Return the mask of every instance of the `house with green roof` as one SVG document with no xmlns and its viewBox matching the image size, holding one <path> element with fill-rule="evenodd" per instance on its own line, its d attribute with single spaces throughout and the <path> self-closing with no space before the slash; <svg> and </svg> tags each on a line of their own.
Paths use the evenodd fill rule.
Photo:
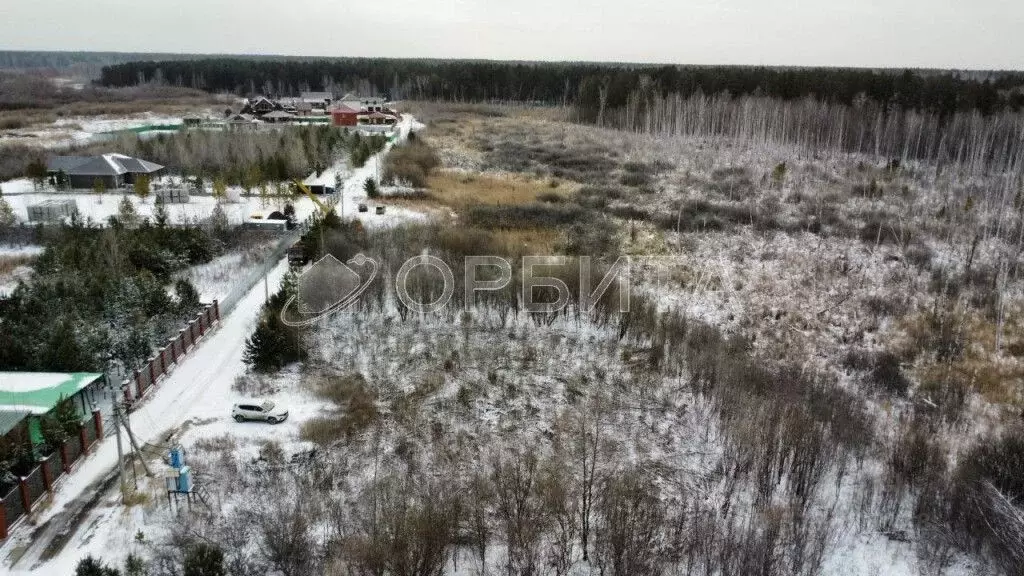
<svg viewBox="0 0 1024 576">
<path fill-rule="evenodd" d="M 23 425 L 27 427 L 32 444 L 36 446 L 44 443 L 41 420 L 45 416 L 54 412 L 63 401 L 67 400 L 83 421 L 99 404 L 104 376 L 100 373 L 84 373 L 0 372 L 0 436 L 5 436 Z"/>
</svg>

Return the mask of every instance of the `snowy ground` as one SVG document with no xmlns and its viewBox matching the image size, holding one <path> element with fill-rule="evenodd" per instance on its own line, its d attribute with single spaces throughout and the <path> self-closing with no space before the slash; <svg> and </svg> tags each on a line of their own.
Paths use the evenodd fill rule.
<svg viewBox="0 0 1024 576">
<path fill-rule="evenodd" d="M 123 117 L 107 116 L 73 117 L 59 119 L 48 125 L 0 131 L 0 144 L 14 143 L 51 148 L 55 148 L 84 143 L 103 133 L 126 130 L 152 125 L 181 125 L 182 117 L 162 114 L 142 113 Z"/>
<path fill-rule="evenodd" d="M 21 194 L 5 193 L 5 197 L 14 210 L 15 216 L 22 222 L 28 222 L 28 207 L 49 200 L 73 200 L 79 213 L 83 218 L 96 223 L 104 223 L 109 216 L 117 214 L 124 194 L 104 194 L 100 195 L 85 193 L 60 194 L 31 192 Z M 165 204 L 172 224 L 187 224 L 199 222 L 209 217 L 217 201 L 213 196 L 203 196 L 193 195 L 187 204 Z M 254 196 L 240 197 L 237 202 L 223 202 L 222 206 L 229 221 L 234 224 L 244 223 L 256 215 L 266 215 L 277 208 L 273 206 L 264 207 L 261 199 Z M 136 196 L 127 195 L 141 217 L 152 218 L 156 205 L 152 198 L 141 200 Z M 312 214 L 316 208 L 308 198 L 301 198 L 294 202 L 297 218 L 301 220 Z"/>
</svg>

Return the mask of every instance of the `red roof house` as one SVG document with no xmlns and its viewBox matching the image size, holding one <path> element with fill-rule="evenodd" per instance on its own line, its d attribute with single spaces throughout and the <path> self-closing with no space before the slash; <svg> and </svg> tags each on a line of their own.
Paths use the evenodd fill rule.
<svg viewBox="0 0 1024 576">
<path fill-rule="evenodd" d="M 360 111 L 344 105 L 339 105 L 331 110 L 332 124 L 335 126 L 356 126 L 358 123 L 358 118 Z"/>
</svg>

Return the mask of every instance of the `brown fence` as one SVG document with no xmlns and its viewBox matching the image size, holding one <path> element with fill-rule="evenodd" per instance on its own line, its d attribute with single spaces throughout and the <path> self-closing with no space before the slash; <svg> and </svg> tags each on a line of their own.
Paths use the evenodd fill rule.
<svg viewBox="0 0 1024 576">
<path fill-rule="evenodd" d="M 167 345 L 157 351 L 140 370 L 136 370 L 131 379 L 124 381 L 122 388 L 125 402 L 129 409 L 138 402 L 174 368 L 184 357 L 188 355 L 205 336 L 220 323 L 220 309 L 219 302 L 215 300 L 212 304 L 208 305 L 173 338 L 169 339 Z"/>
<path fill-rule="evenodd" d="M 58 480 L 62 479 L 83 456 L 88 454 L 102 436 L 102 424 L 97 412 L 80 426 L 79 433 L 66 440 L 54 453 L 44 458 L 26 475 L 19 478 L 18 483 L 3 494 L 3 498 L 0 502 L 0 540 L 7 539 L 11 527 L 20 520 L 29 514 L 42 498 L 51 492 Z"/>
</svg>

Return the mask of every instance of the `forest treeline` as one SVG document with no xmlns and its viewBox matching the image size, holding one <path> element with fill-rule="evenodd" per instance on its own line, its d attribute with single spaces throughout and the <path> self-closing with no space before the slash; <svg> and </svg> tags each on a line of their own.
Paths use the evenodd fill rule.
<svg viewBox="0 0 1024 576">
<path fill-rule="evenodd" d="M 610 109 L 624 107 L 640 85 L 659 96 L 728 93 L 733 96 L 763 96 L 794 100 L 810 97 L 822 102 L 850 105 L 862 99 L 906 109 L 949 115 L 958 111 L 978 111 L 984 115 L 1004 110 L 1018 110 L 1024 107 L 1024 72 L 973 72 L 808 68 L 725 67 L 627 64 L 512 62 L 452 60 L 348 58 L 310 60 L 231 58 L 209 58 L 162 61 L 137 61 L 105 66 L 99 81 L 103 86 L 120 87 L 154 83 L 196 88 L 212 92 L 231 92 L 243 95 L 261 93 L 292 96 L 303 90 L 365 91 L 383 94 L 393 99 L 416 99 L 458 101 L 509 101 L 554 104 L 578 104 L 587 109 L 601 105 Z"/>
</svg>

